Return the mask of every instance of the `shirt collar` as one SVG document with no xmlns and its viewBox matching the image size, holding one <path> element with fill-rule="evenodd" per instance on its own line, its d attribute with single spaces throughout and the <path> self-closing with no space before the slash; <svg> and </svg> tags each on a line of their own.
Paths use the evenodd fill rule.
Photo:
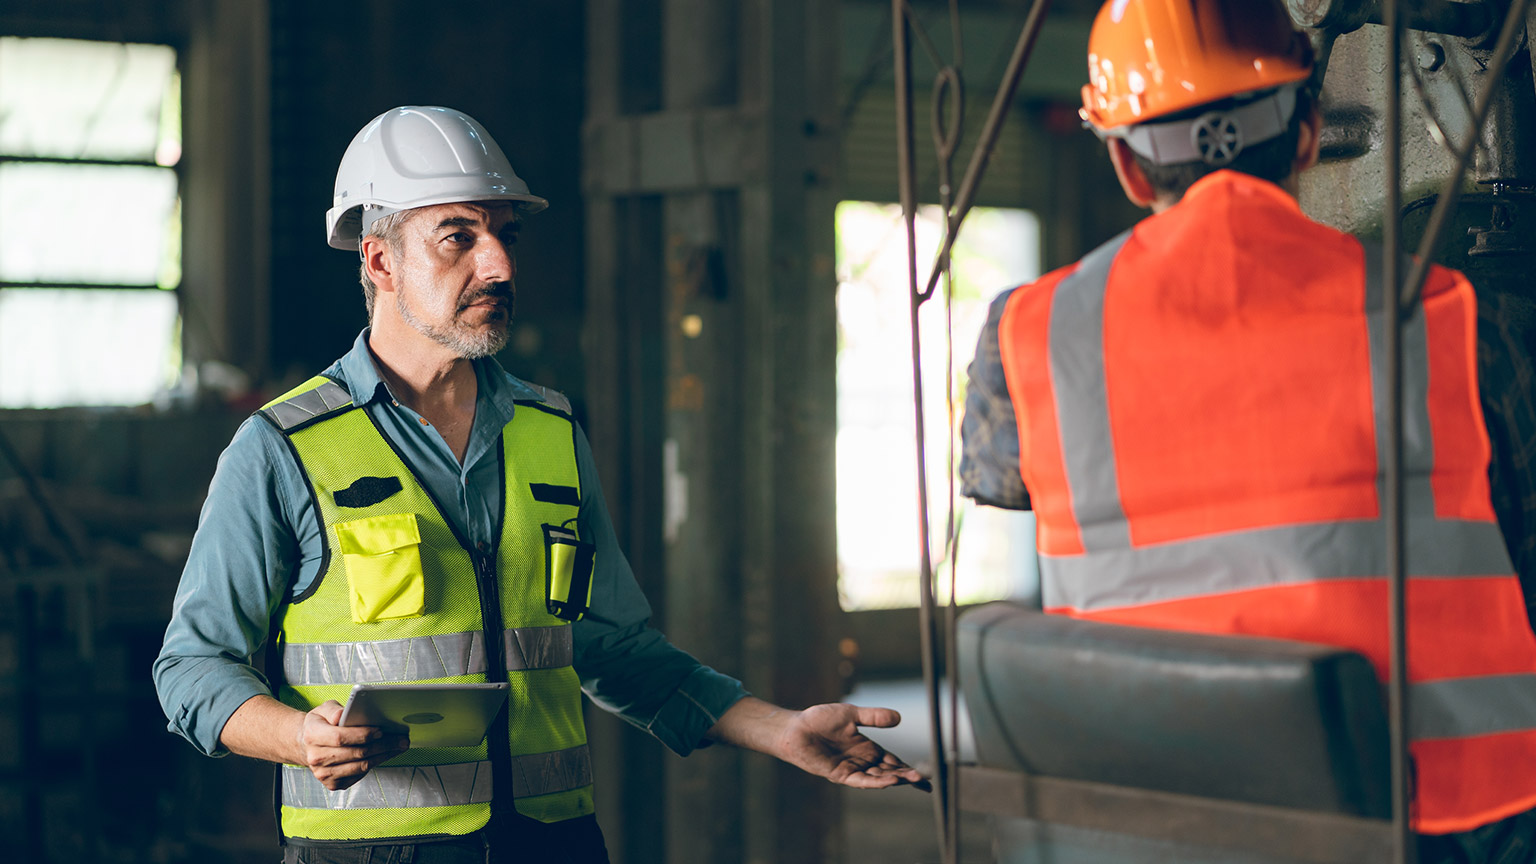
<svg viewBox="0 0 1536 864">
<path fill-rule="evenodd" d="M 377 401 L 397 402 L 379 371 L 368 344 L 370 328 L 364 328 L 357 337 L 352 347 L 339 361 L 339 370 L 356 404 L 362 407 Z M 541 396 L 528 385 L 507 373 L 493 356 L 472 361 L 477 377 L 477 405 L 490 403 L 498 415 L 508 418 L 512 415 L 516 401 L 541 401 Z"/>
<path fill-rule="evenodd" d="M 1254 176 L 1230 169 L 1223 169 L 1202 177 L 1189 187 L 1180 202 L 1188 201 L 1210 191 L 1223 190 L 1228 194 L 1261 195 L 1282 204 L 1291 210 L 1300 213 L 1301 209 L 1298 201 L 1278 185 Z"/>
<path fill-rule="evenodd" d="M 351 348 L 339 361 L 339 370 L 346 383 L 356 405 L 363 406 L 379 400 L 395 401 L 386 383 L 379 373 L 368 345 L 369 328 L 364 328 L 358 335 Z"/>
</svg>

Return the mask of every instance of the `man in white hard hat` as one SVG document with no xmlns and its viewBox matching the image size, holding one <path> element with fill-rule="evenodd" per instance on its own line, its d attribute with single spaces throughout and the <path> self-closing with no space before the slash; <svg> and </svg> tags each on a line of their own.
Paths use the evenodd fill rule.
<svg viewBox="0 0 1536 864">
<path fill-rule="evenodd" d="M 270 403 L 244 424 L 219 462 L 154 676 L 171 727 L 207 755 L 243 754 L 279 764 L 279 822 L 287 861 L 413 860 L 418 863 L 495 860 L 606 861 L 595 816 L 580 690 L 683 755 L 711 741 L 767 752 L 836 783 L 869 788 L 922 782 L 918 774 L 859 733 L 858 726 L 895 726 L 895 711 L 838 704 L 786 711 L 745 694 L 740 683 L 699 663 L 646 625 L 650 611 L 616 543 L 586 440 L 562 395 L 509 376 L 492 358 L 509 336 L 516 266 L 513 248 L 521 218 L 546 206 L 515 173 L 491 136 L 472 118 L 444 107 L 403 107 L 381 114 L 357 135 L 341 161 L 327 227 L 330 246 L 358 251 L 370 322 L 348 353 L 315 378 Z M 337 723 L 353 684 L 509 682 L 509 703 L 478 748 L 409 748 L 407 737 Z M 266 677 L 246 661 L 266 644 Z"/>
</svg>

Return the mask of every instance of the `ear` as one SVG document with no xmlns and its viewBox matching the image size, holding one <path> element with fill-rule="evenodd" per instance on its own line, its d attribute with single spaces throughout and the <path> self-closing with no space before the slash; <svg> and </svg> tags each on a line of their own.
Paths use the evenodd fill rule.
<svg viewBox="0 0 1536 864">
<path fill-rule="evenodd" d="M 1301 120 L 1297 142 L 1296 160 L 1293 173 L 1298 174 L 1316 165 L 1320 157 L 1321 135 L 1323 124 L 1321 112 L 1314 104 L 1311 111 Z"/>
<path fill-rule="evenodd" d="M 1107 143 L 1110 158 L 1120 184 L 1127 198 L 1138 207 L 1151 208 L 1157 200 L 1157 192 L 1136 161 L 1133 152 L 1125 141 L 1119 138 L 1107 138 Z"/>
<path fill-rule="evenodd" d="M 391 292 L 395 290 L 393 282 L 393 272 L 397 264 L 387 242 L 379 235 L 369 235 L 362 238 L 360 244 L 360 253 L 364 270 L 379 292 Z"/>
</svg>

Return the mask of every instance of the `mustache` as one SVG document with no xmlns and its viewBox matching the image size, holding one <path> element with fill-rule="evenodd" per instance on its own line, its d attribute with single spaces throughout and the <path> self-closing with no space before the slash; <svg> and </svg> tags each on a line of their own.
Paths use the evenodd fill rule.
<svg viewBox="0 0 1536 864">
<path fill-rule="evenodd" d="M 472 305 L 489 300 L 493 300 L 510 305 L 514 302 L 515 293 L 513 283 L 496 283 L 477 290 L 462 299 L 458 309 L 462 311 Z"/>
</svg>

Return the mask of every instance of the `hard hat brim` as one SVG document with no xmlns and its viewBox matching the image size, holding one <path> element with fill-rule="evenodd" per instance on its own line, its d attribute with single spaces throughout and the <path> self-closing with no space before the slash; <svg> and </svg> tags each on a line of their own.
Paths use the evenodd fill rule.
<svg viewBox="0 0 1536 864">
<path fill-rule="evenodd" d="M 387 202 L 368 200 L 357 200 L 344 207 L 333 207 L 327 214 L 329 247 L 356 252 L 360 247 L 362 229 L 361 220 L 361 210 L 367 204 L 380 204 L 389 206 Z M 442 198 L 416 202 L 409 208 L 401 208 L 401 211 L 452 203 L 507 201 L 514 203 L 519 213 L 523 215 L 531 215 L 545 210 L 549 205 L 546 199 L 530 194 L 509 193 L 503 194 L 464 196 L 446 196 Z"/>
</svg>

